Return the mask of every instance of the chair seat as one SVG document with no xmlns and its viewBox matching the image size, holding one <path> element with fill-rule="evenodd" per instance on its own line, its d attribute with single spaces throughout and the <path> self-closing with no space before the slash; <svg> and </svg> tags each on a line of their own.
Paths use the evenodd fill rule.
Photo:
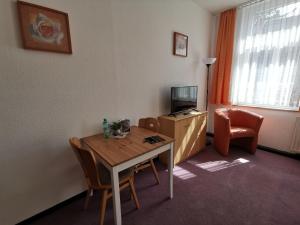
<svg viewBox="0 0 300 225">
<path fill-rule="evenodd" d="M 232 139 L 246 137 L 254 137 L 256 134 L 254 130 L 250 128 L 242 127 L 236 127 L 232 126 L 230 129 L 230 138 Z"/>
<path fill-rule="evenodd" d="M 98 170 L 100 174 L 100 181 L 102 185 L 111 185 L 111 179 L 110 172 L 103 164 L 99 163 L 97 165 Z M 134 172 L 134 168 L 129 168 L 125 170 L 124 170 L 119 173 L 119 179 L 120 181 L 131 176 L 133 176 Z"/>
</svg>

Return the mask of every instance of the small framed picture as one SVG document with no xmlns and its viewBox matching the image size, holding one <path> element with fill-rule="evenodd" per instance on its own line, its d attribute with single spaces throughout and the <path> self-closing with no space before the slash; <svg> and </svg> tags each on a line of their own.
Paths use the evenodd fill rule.
<svg viewBox="0 0 300 225">
<path fill-rule="evenodd" d="M 70 35 L 68 14 L 64 12 L 29 3 L 21 1 L 18 1 L 17 3 L 23 46 L 26 49 L 31 49 L 35 50 L 56 52 L 61 53 L 72 54 L 71 40 Z"/>
<path fill-rule="evenodd" d="M 188 36 L 177 32 L 174 32 L 173 41 L 173 54 L 177 56 L 187 57 L 188 49 Z"/>
</svg>

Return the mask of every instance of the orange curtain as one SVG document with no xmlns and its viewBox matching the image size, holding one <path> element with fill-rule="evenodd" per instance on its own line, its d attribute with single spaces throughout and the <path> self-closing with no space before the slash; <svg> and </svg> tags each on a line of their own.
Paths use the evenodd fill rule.
<svg viewBox="0 0 300 225">
<path fill-rule="evenodd" d="M 235 28 L 236 13 L 236 9 L 231 9 L 221 13 L 219 25 L 217 41 L 216 50 L 216 56 L 217 60 L 214 69 L 212 84 L 212 89 L 210 102 L 213 104 L 221 104 L 228 105 L 230 104 L 229 97 L 230 85 L 231 71 L 233 51 L 234 36 Z"/>
</svg>

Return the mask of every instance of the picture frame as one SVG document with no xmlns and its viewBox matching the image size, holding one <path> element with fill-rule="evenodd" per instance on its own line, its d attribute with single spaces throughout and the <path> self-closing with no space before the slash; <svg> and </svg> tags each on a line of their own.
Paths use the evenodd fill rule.
<svg viewBox="0 0 300 225">
<path fill-rule="evenodd" d="M 173 54 L 177 56 L 186 57 L 187 57 L 188 53 L 188 36 L 184 34 L 176 32 L 174 32 L 173 37 Z"/>
<path fill-rule="evenodd" d="M 42 6 L 34 4 L 21 1 L 17 1 L 17 5 L 19 20 L 21 35 L 22 40 L 24 49 L 29 49 L 34 50 L 55 52 L 59 53 L 72 54 L 72 49 L 70 33 L 69 22 L 68 14 L 64 12 L 52 9 Z"/>
</svg>

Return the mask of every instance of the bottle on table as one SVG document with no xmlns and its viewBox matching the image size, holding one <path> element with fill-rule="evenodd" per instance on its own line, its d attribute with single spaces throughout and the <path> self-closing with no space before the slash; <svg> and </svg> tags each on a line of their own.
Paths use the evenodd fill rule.
<svg viewBox="0 0 300 225">
<path fill-rule="evenodd" d="M 104 117 L 102 125 L 104 138 L 108 139 L 110 135 L 109 124 L 107 119 L 105 118 Z"/>
</svg>

